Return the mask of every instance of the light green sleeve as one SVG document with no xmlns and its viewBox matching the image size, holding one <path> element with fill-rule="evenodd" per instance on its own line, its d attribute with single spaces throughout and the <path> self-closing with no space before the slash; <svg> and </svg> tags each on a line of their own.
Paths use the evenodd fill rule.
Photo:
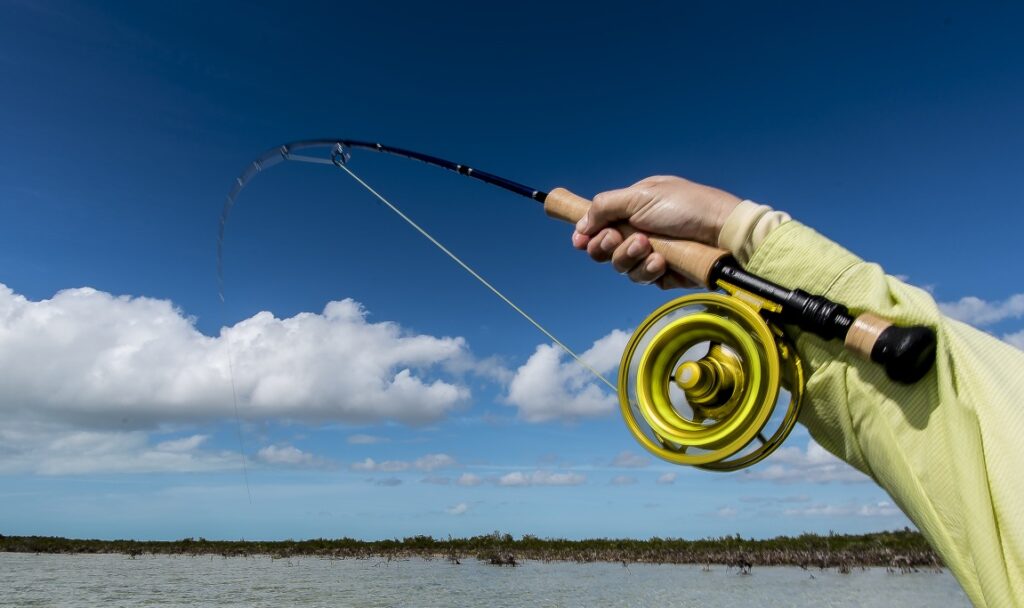
<svg viewBox="0 0 1024 608">
<path fill-rule="evenodd" d="M 828 341 L 790 328 L 809 373 L 806 400 L 800 419 L 821 446 L 873 478 L 892 498 L 930 541 L 976 606 L 1024 606 L 1024 352 L 989 335 L 943 316 L 929 293 L 886 275 L 877 264 L 867 263 L 806 226 L 792 220 L 775 228 L 759 246 L 745 268 L 787 288 L 800 288 L 847 305 L 854 315 L 868 310 L 900 324 L 924 324 L 936 329 L 938 345 L 935 367 L 924 379 L 909 387 L 889 381 L 880 367 L 846 352 L 839 341 Z"/>
</svg>

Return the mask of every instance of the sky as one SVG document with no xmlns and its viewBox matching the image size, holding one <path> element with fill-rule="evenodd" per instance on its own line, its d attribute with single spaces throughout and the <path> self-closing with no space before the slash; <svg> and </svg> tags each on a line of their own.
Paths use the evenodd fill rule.
<svg viewBox="0 0 1024 608">
<path fill-rule="evenodd" d="M 148 539 L 457 536 L 502 532 L 553 537 L 761 537 L 808 532 L 865 532 L 909 525 L 884 491 L 815 444 L 801 426 L 769 460 L 742 473 L 716 474 L 656 461 L 629 436 L 611 395 L 551 346 L 549 341 L 334 168 L 286 163 L 260 175 L 245 190 L 230 220 L 225 243 L 225 302 L 218 298 L 215 253 L 217 216 L 234 179 L 260 152 L 284 142 L 321 136 L 372 140 L 450 158 L 546 190 L 560 185 L 587 196 L 656 174 L 680 175 L 786 211 L 895 275 L 931 291 L 947 312 L 1024 349 L 1024 296 L 1019 268 L 1024 132 L 1024 45 L 1018 32 L 1024 9 L 1016 4 L 660 3 L 519 3 L 503 6 L 462 3 L 83 3 L 0 0 L 0 274 L 0 533 Z M 610 375 L 632 327 L 674 295 L 630 282 L 569 247 L 570 230 L 526 199 L 417 163 L 355 150 L 350 166 L 556 334 Z"/>
</svg>

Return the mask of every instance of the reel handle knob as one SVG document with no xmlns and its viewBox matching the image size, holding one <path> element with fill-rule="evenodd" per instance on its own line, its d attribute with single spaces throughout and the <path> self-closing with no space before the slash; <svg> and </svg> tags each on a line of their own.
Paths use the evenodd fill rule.
<svg viewBox="0 0 1024 608">
<path fill-rule="evenodd" d="M 664 256 L 670 268 L 692 281 L 706 287 L 713 286 L 712 271 L 719 260 L 730 255 L 728 251 L 696 242 L 649 235 L 649 240 L 654 250 Z M 592 202 L 563 188 L 555 188 L 547 194 L 544 204 L 545 212 L 550 216 L 571 223 L 576 223 L 585 215 Z M 624 222 L 613 226 L 626 237 L 639 231 Z"/>
</svg>

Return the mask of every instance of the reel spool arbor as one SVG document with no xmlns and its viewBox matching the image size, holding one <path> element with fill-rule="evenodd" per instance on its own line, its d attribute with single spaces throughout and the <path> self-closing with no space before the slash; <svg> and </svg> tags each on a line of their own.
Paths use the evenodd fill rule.
<svg viewBox="0 0 1024 608">
<path fill-rule="evenodd" d="M 795 350 L 779 329 L 761 318 L 757 302 L 717 293 L 689 295 L 669 302 L 652 313 L 634 332 L 623 353 L 618 375 L 618 394 L 622 414 L 632 434 L 649 451 L 670 462 L 719 471 L 732 471 L 757 463 L 781 445 L 794 426 L 802 403 L 804 378 L 801 362 Z"/>
</svg>

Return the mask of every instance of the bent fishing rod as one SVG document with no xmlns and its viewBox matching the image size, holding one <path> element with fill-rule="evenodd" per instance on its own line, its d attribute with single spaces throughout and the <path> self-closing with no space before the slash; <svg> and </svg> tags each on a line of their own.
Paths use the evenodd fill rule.
<svg viewBox="0 0 1024 608">
<path fill-rule="evenodd" d="M 670 269 L 713 292 L 679 297 L 656 310 L 635 329 L 624 351 L 615 385 L 564 343 L 349 168 L 352 150 L 361 149 L 415 160 L 493 185 L 540 203 L 549 216 L 574 224 L 586 215 L 592 202 L 560 187 L 545 191 L 466 165 L 414 151 L 371 142 L 342 139 L 318 139 L 293 142 L 266 151 L 239 176 L 226 199 L 220 219 L 217 248 L 220 295 L 224 299 L 223 260 L 225 225 L 239 194 L 257 174 L 284 161 L 329 165 L 343 171 L 619 395 L 620 410 L 632 434 L 647 450 L 668 461 L 718 471 L 732 471 L 757 463 L 778 448 L 794 427 L 803 402 L 805 375 L 799 355 L 782 326 L 793 326 L 827 340 L 841 340 L 846 350 L 883 367 L 890 380 L 908 385 L 924 377 L 934 364 L 936 345 L 935 333 L 926 326 L 898 326 L 867 310 L 854 316 L 843 304 L 799 289 L 788 289 L 745 270 L 728 251 L 697 242 L 647 235 L 653 250 L 663 255 Z M 638 232 L 627 221 L 614 225 L 625 237 Z M 781 410 L 783 389 L 788 393 L 788 405 Z M 705 354 L 694 360 L 693 353 L 702 350 Z M 780 421 L 773 414 L 784 411 Z"/>
<path fill-rule="evenodd" d="M 743 269 L 728 251 L 700 243 L 649 235 L 652 248 L 664 256 L 670 268 L 690 280 L 711 290 L 737 288 L 779 306 L 765 315 L 786 325 L 793 325 L 827 340 L 842 339 L 846 348 L 860 357 L 882 365 L 890 379 L 905 384 L 914 383 L 929 371 L 934 361 L 935 337 L 931 329 L 923 326 L 899 327 L 869 312 L 853 317 L 844 305 L 799 289 L 787 289 Z M 373 142 L 343 139 L 315 139 L 288 143 L 269 150 L 256 159 L 237 179 L 222 212 L 218 242 L 218 261 L 222 260 L 224 230 L 227 218 L 238 194 L 256 174 L 286 160 L 328 165 L 347 164 L 353 149 L 363 149 L 414 160 L 451 171 L 503 189 L 540 203 L 549 216 L 574 224 L 586 214 L 591 202 L 561 187 L 546 192 L 482 170 L 427 154 Z M 303 150 L 330 149 L 330 158 L 302 155 Z M 624 223 L 615 226 L 625 237 L 638 231 Z M 218 263 L 219 276 L 223 276 L 222 262 Z"/>
</svg>

